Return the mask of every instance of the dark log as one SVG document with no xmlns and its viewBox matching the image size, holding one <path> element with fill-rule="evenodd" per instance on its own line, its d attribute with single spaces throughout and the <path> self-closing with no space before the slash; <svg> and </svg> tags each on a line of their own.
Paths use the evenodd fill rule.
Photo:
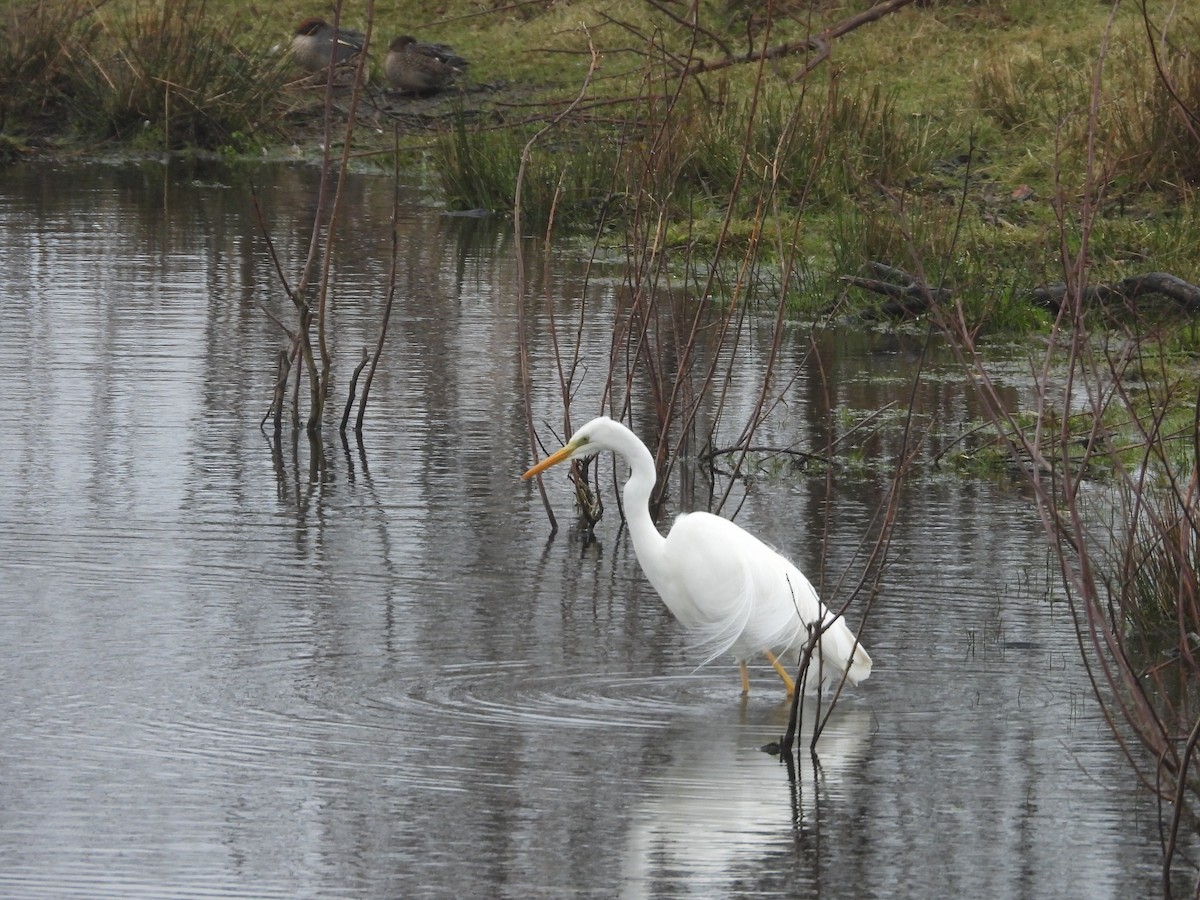
<svg viewBox="0 0 1200 900">
<path fill-rule="evenodd" d="M 876 310 L 864 313 L 864 318 L 908 318 L 920 316 L 928 311 L 931 302 L 943 303 L 951 298 L 952 291 L 942 288 L 932 288 L 920 282 L 908 272 L 878 263 L 872 263 L 872 267 L 881 274 L 894 280 L 888 281 L 850 276 L 842 277 L 842 281 L 852 286 L 883 295 L 890 298 Z"/>
<path fill-rule="evenodd" d="M 1131 276 L 1111 284 L 1090 285 L 1085 288 L 1083 299 L 1089 305 L 1097 304 L 1106 305 L 1133 300 L 1148 294 L 1159 294 L 1173 300 L 1185 311 L 1191 313 L 1200 312 L 1200 287 L 1169 273 L 1153 272 L 1140 275 Z M 1060 283 L 1036 288 L 1030 295 L 1030 301 L 1057 314 L 1067 293 L 1067 285 Z"/>
<path fill-rule="evenodd" d="M 931 288 L 906 271 L 874 261 L 870 266 L 881 277 L 877 279 L 848 276 L 841 278 L 844 283 L 890 298 L 877 309 L 862 314 L 865 319 L 916 317 L 926 313 L 933 302 L 939 304 L 949 300 L 953 292 L 943 288 Z M 1200 313 L 1200 287 L 1170 273 L 1153 272 L 1128 277 L 1114 283 L 1089 285 L 1084 289 L 1083 301 L 1090 306 L 1110 306 L 1129 302 L 1149 294 L 1158 294 L 1172 300 L 1184 311 L 1191 314 Z M 1067 285 L 1060 283 L 1037 288 L 1028 295 L 1029 301 L 1057 315 L 1067 294 Z"/>
</svg>

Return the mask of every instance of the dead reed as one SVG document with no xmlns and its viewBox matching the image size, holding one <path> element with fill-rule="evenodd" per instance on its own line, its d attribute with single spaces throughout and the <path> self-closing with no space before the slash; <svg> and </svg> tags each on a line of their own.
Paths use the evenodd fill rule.
<svg viewBox="0 0 1200 900">
<path fill-rule="evenodd" d="M 297 315 L 295 328 L 276 322 L 287 337 L 288 347 L 280 364 L 280 381 L 265 419 L 274 414 L 278 422 L 284 403 L 291 406 L 294 431 L 298 433 L 300 420 L 304 418 L 304 429 L 313 447 L 312 459 L 324 459 L 319 451 L 333 384 L 333 359 L 329 332 L 329 299 L 332 286 L 332 265 L 340 233 L 339 224 L 344 176 L 349 170 L 359 107 L 365 94 L 362 67 L 368 63 L 363 55 L 348 88 L 341 89 L 333 77 L 325 79 L 322 154 L 319 181 L 309 237 L 308 251 L 298 273 L 287 274 L 271 242 L 268 228 L 260 216 L 260 225 L 267 240 L 280 284 L 290 298 Z M 396 290 L 398 248 L 393 221 L 393 243 L 384 308 L 374 352 L 362 347 L 362 357 L 351 377 L 340 427 L 343 440 L 354 404 L 359 403 L 354 433 L 361 437 L 371 384 L 382 354 Z M 370 40 L 374 18 L 374 4 L 368 0 L 366 40 Z M 308 383 L 307 417 L 302 416 L 301 385 Z M 335 27 L 340 23 L 342 3 L 335 5 L 332 23 Z M 366 369 L 361 396 L 357 394 L 358 382 Z M 291 400 L 286 400 L 288 379 L 291 385 Z M 335 113 L 335 93 L 340 95 Z"/>
<path fill-rule="evenodd" d="M 257 30 L 209 15 L 208 0 L 182 0 L 178 3 L 139 2 L 118 14 L 114 6 L 69 0 L 40 0 L 10 8 L 4 49 L 0 49 L 0 75 L 6 87 L 0 103 L 0 124 L 9 129 L 58 134 L 66 129 L 95 139 L 119 141 L 142 149 L 175 150 L 187 147 L 244 149 L 277 137 L 281 111 L 277 94 L 289 75 L 282 58 L 267 51 L 273 36 L 260 25 Z"/>
<path fill-rule="evenodd" d="M 3 40 L 0 44 L 0 83 L 6 87 L 0 94 L 0 132 L 27 131 L 50 124 L 63 113 L 66 98 L 72 82 L 71 62 L 75 49 L 90 46 L 97 28 L 92 17 L 95 5 L 85 0 L 35 0 L 29 3 L 16 3 L 8 6 L 3 13 Z"/>
</svg>

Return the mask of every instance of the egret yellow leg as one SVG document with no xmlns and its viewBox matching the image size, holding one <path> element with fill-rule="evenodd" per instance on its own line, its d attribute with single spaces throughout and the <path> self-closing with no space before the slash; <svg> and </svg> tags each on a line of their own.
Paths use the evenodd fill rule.
<svg viewBox="0 0 1200 900">
<path fill-rule="evenodd" d="M 764 654 L 784 683 L 789 698 L 792 697 L 795 691 L 795 682 L 784 666 L 783 666 L 772 652 L 768 650 L 764 650 Z"/>
<path fill-rule="evenodd" d="M 740 671 L 742 690 L 742 696 L 748 695 L 749 691 L 749 681 L 748 670 L 746 662 L 743 660 L 740 664 Z"/>
</svg>

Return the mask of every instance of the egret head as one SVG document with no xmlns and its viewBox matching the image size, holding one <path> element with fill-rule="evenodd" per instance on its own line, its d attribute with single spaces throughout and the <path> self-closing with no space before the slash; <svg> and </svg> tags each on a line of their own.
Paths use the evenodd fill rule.
<svg viewBox="0 0 1200 900">
<path fill-rule="evenodd" d="M 611 438 L 625 429 L 608 417 L 603 416 L 594 419 L 579 428 L 564 447 L 539 462 L 524 473 L 523 479 L 528 480 L 560 462 L 576 459 L 583 459 L 597 454 L 604 450 L 617 449 L 612 442 Z"/>
</svg>

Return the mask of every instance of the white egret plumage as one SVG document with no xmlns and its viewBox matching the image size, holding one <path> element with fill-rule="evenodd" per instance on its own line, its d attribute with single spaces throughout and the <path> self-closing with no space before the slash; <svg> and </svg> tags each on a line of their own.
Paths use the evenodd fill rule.
<svg viewBox="0 0 1200 900">
<path fill-rule="evenodd" d="M 761 653 L 772 663 L 791 695 L 795 685 L 784 663 L 795 665 L 813 630 L 821 629 L 809 666 L 827 685 L 843 678 L 855 685 L 870 676 L 872 659 L 844 620 L 824 607 L 808 579 L 791 562 L 733 522 L 711 513 L 697 512 L 678 515 L 667 537 L 660 535 L 649 513 L 649 500 L 657 477 L 653 457 L 640 439 L 620 422 L 601 416 L 579 428 L 564 447 L 529 469 L 523 476 L 526 480 L 561 462 L 589 457 L 608 449 L 626 460 L 632 470 L 623 490 L 625 512 L 635 551 L 644 573 L 673 615 L 712 649 L 707 663 L 729 650 L 740 664 L 743 694 L 749 689 L 746 661 Z"/>
</svg>

